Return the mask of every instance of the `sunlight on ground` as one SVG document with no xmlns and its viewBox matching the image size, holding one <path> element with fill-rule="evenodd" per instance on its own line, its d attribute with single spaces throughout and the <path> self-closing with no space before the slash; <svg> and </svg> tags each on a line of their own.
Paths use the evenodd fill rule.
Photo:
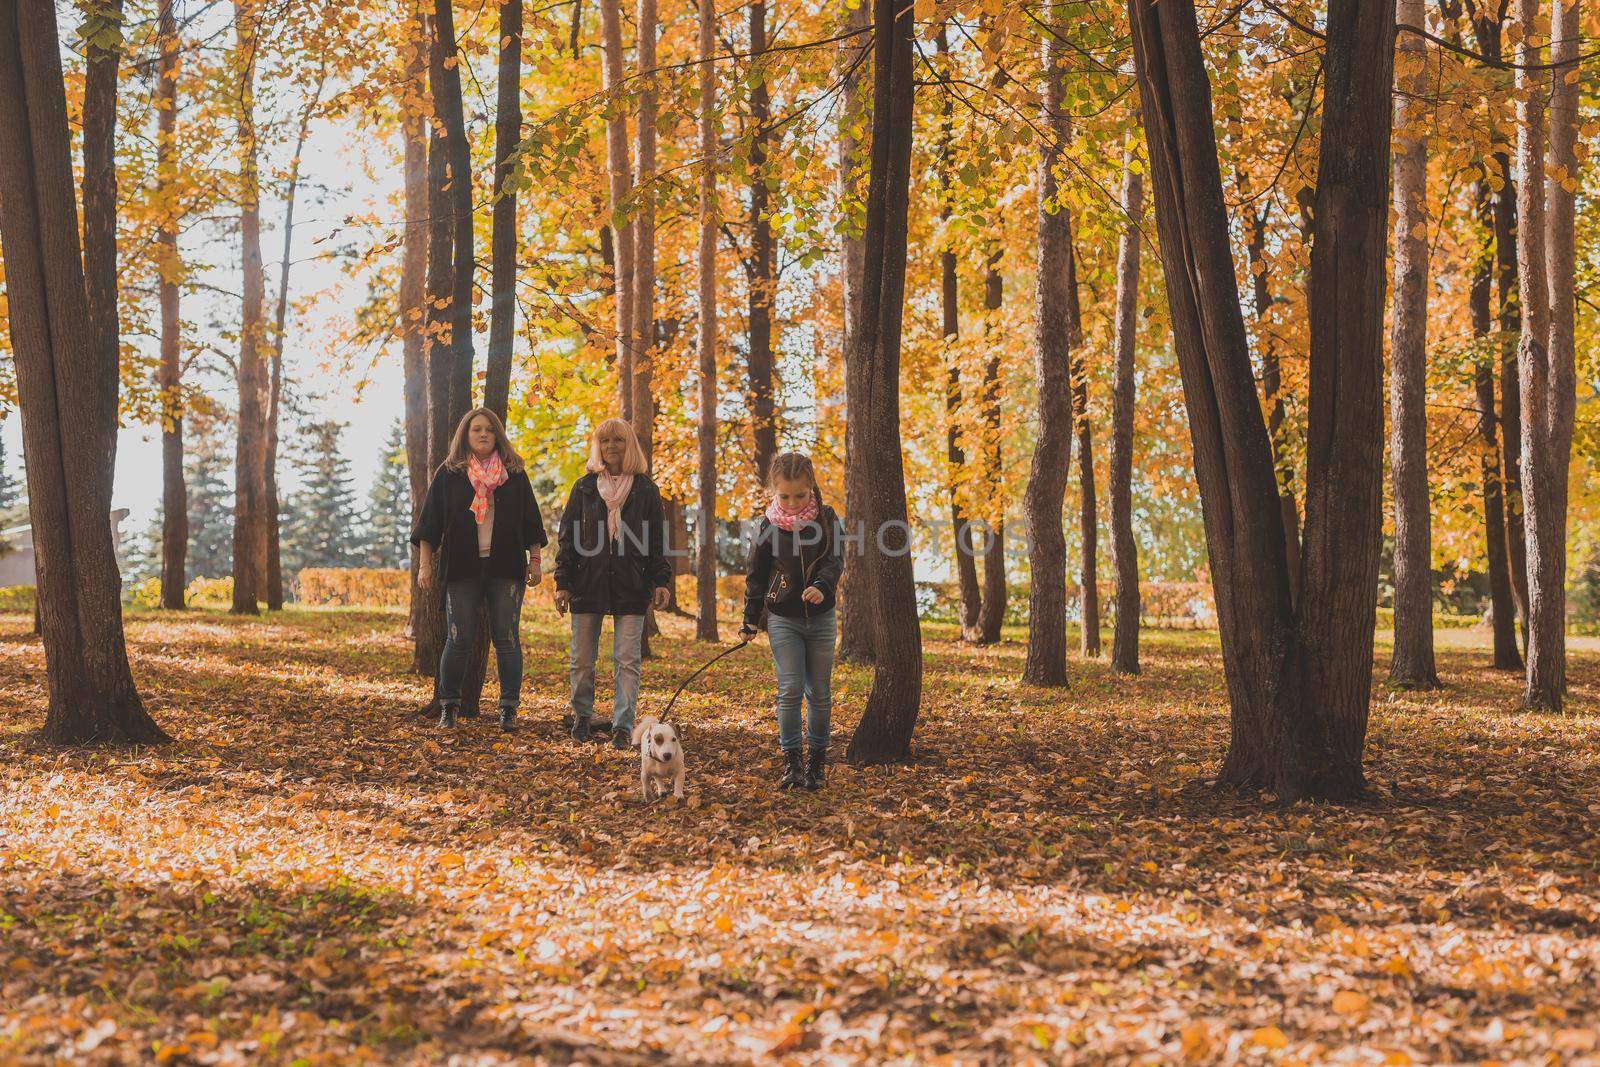
<svg viewBox="0 0 1600 1067">
<path fill-rule="evenodd" d="M 967 650 L 933 627 L 915 767 L 834 770 L 824 793 L 779 795 L 770 665 L 763 647 L 728 656 L 679 701 L 690 770 L 687 802 L 639 803 L 636 756 L 569 743 L 554 726 L 564 707 L 565 635 L 541 612 L 526 628 L 525 731 L 506 737 L 485 717 L 447 735 L 416 714 L 430 683 L 411 676 L 398 613 L 300 610 L 249 624 L 218 614 L 129 616 L 129 642 L 141 691 L 178 744 L 157 750 L 64 752 L 41 746 L 44 662 L 24 616 L 0 616 L 0 891 L 0 1060 L 30 1062 L 440 1062 L 733 1063 L 1542 1061 L 1596 1056 L 1600 719 L 1531 716 L 1517 711 L 1518 678 L 1483 669 L 1482 634 L 1441 631 L 1443 693 L 1376 693 L 1368 755 L 1374 795 L 1363 807 L 1270 809 L 1203 789 L 1228 735 L 1219 661 L 1211 634 L 1146 633 L 1144 676 L 1126 680 L 1074 657 L 1066 692 L 1019 686 L 1023 644 Z M 656 708 L 707 652 L 672 618 L 646 670 L 644 709 Z M 871 676 L 851 667 L 838 676 L 836 750 L 842 753 Z M 1571 707 L 1595 708 L 1600 659 L 1587 650 L 1573 657 Z"/>
</svg>

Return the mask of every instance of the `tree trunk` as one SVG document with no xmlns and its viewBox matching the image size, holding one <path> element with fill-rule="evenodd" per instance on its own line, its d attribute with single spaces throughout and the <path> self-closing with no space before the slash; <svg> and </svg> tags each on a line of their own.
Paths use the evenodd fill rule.
<svg viewBox="0 0 1600 1067">
<path fill-rule="evenodd" d="M 1112 432 L 1108 473 L 1116 606 L 1111 666 L 1119 674 L 1140 674 L 1139 655 L 1140 597 L 1137 553 L 1132 524 L 1132 498 L 1131 481 L 1136 380 L 1135 359 L 1137 340 L 1141 222 L 1143 211 L 1143 173 L 1136 169 L 1135 142 L 1132 136 L 1125 151 L 1121 205 L 1126 222 L 1119 242 L 1115 318 Z"/>
<path fill-rule="evenodd" d="M 1087 377 L 1082 340 L 1081 313 L 1078 309 L 1078 297 L 1074 283 L 1072 298 L 1075 344 L 1071 362 L 1073 419 L 1076 425 L 1080 508 L 1080 652 L 1086 657 L 1098 657 L 1101 650 L 1097 555 L 1097 504 L 1093 465 L 1092 430 L 1087 411 Z"/>
<path fill-rule="evenodd" d="M 633 420 L 632 399 L 633 391 L 634 227 L 627 219 L 631 189 L 631 171 L 627 119 L 621 86 L 625 78 L 619 0 L 600 0 L 604 89 L 607 95 L 606 124 L 607 163 L 609 178 L 609 204 L 615 261 L 614 277 L 616 337 L 616 368 L 623 419 Z"/>
<path fill-rule="evenodd" d="M 1498 267 L 1497 290 L 1499 327 L 1501 332 L 1500 400 L 1501 424 L 1500 438 L 1508 565 L 1517 615 L 1525 649 L 1527 634 L 1528 577 L 1523 500 L 1521 387 L 1517 357 L 1518 339 L 1523 328 L 1519 289 L 1517 253 L 1517 187 L 1508 153 L 1498 152 L 1495 157 L 1502 181 L 1495 205 L 1495 244 Z"/>
<path fill-rule="evenodd" d="M 984 482 L 989 494 L 985 507 L 986 534 L 982 552 L 984 559 L 983 584 L 975 644 L 986 645 L 999 643 L 1007 604 L 1005 557 L 1005 497 L 1002 458 L 1002 425 L 1000 367 L 1001 355 L 996 344 L 990 342 L 987 346 L 980 397 L 984 437 Z M 1002 306 L 1003 286 L 999 268 L 1001 251 L 996 247 L 990 254 L 986 263 L 984 300 L 986 333 L 991 329 Z"/>
<path fill-rule="evenodd" d="M 749 260 L 748 349 L 749 408 L 753 434 L 753 459 L 757 481 L 765 486 L 772 458 L 777 454 L 771 312 L 774 289 L 774 248 L 767 187 L 771 116 L 770 96 L 765 73 L 767 40 L 765 0 L 752 0 L 748 9 L 751 75 L 750 98 L 751 145 L 749 155 L 750 184 L 748 192 L 751 239 Z"/>
<path fill-rule="evenodd" d="M 866 464 L 853 461 L 865 446 L 848 361 L 854 349 L 852 340 L 860 319 L 860 300 L 864 275 L 865 251 L 862 236 L 847 223 L 842 238 L 842 351 L 846 366 L 846 453 L 844 521 L 851 535 L 842 544 L 844 564 L 837 595 L 838 657 L 841 662 L 870 663 L 874 659 L 869 576 L 854 536 L 863 528 Z M 871 66 L 871 9 L 864 1 L 845 11 L 842 30 L 848 35 L 840 46 L 838 63 L 841 87 L 841 115 L 838 139 L 839 197 L 852 221 L 861 198 L 859 177 L 861 144 L 857 125 L 865 122 L 871 108 L 862 90 Z"/>
<path fill-rule="evenodd" d="M 178 224 L 176 184 L 177 69 L 179 48 L 172 0 L 162 0 L 158 9 L 157 156 L 157 194 L 167 213 L 161 220 L 155 238 L 158 249 L 160 324 L 160 365 L 158 377 L 161 416 L 163 486 L 161 608 L 179 611 L 185 607 L 187 548 L 189 533 L 187 492 L 183 464 L 183 413 L 180 300 L 179 278 L 183 269 L 177 246 Z"/>
<path fill-rule="evenodd" d="M 242 316 L 236 374 L 239 395 L 237 414 L 235 511 L 233 535 L 233 614 L 259 614 L 258 603 L 265 591 L 268 532 L 265 472 L 266 448 L 266 370 L 261 349 L 266 342 L 264 268 L 260 240 L 259 180 L 253 91 L 258 15 L 251 0 L 234 0 L 239 88 L 236 116 L 240 140 L 239 182 L 242 286 Z"/>
<path fill-rule="evenodd" d="M 952 213 L 953 93 L 946 90 L 940 93 L 940 121 L 936 163 L 942 229 L 947 234 L 940 254 L 942 327 L 946 351 L 946 455 L 949 472 L 949 502 L 952 524 L 954 559 L 959 595 L 958 619 L 962 641 L 977 640 L 981 598 L 971 525 L 961 502 L 967 456 L 961 442 L 960 421 L 963 402 L 959 353 L 956 344 L 959 338 L 959 297 L 956 252 L 947 231 Z M 941 22 L 935 39 L 939 58 L 938 77 L 948 77 L 949 51 L 947 26 Z"/>
<path fill-rule="evenodd" d="M 1300 594 L 1300 534 L 1299 511 L 1294 492 L 1294 471 L 1292 463 L 1286 458 L 1286 410 L 1283 395 L 1278 345 L 1269 330 L 1273 299 L 1265 256 L 1266 222 L 1263 211 L 1253 211 L 1246 245 L 1253 282 L 1253 299 L 1262 363 L 1262 387 L 1268 411 L 1268 431 L 1279 490 L 1280 519 L 1284 533 L 1286 564 L 1289 572 L 1292 603 L 1298 603 Z"/>
<path fill-rule="evenodd" d="M 408 28 L 412 36 L 407 45 L 406 90 L 402 95 L 403 108 L 405 227 L 399 293 L 399 319 L 403 347 L 406 457 L 413 522 L 423 503 L 430 475 L 429 440 L 428 358 L 425 351 L 429 197 L 426 113 L 405 106 L 413 88 L 425 89 L 429 46 L 425 17 L 417 10 Z M 422 618 L 432 597 L 418 587 L 415 580 L 419 562 L 416 550 L 411 552 L 407 635 L 415 640 L 425 625 Z"/>
<path fill-rule="evenodd" d="M 1206 71 L 1193 6 L 1186 0 L 1131 0 L 1130 15 L 1173 332 L 1189 416 L 1232 713 L 1232 737 L 1218 783 L 1228 787 L 1267 788 L 1287 802 L 1305 796 L 1344 800 L 1363 788 L 1361 761 L 1370 692 L 1381 494 L 1382 426 L 1382 327 L 1394 20 L 1393 5 L 1332 0 L 1327 20 L 1326 78 L 1310 276 L 1311 376 L 1303 594 L 1297 608 L 1291 600 L 1284 531 L 1268 434 L 1256 397 L 1232 262 Z"/>
<path fill-rule="evenodd" d="M 1044 0 L 1040 17 L 1045 34 L 1041 156 L 1037 170 L 1037 224 L 1038 262 L 1035 290 L 1036 312 L 1034 356 L 1038 419 L 1035 444 L 1024 500 L 1025 517 L 1031 542 L 1029 642 L 1022 680 L 1035 685 L 1066 686 L 1066 559 L 1062 521 L 1063 499 L 1070 467 L 1073 428 L 1071 362 L 1080 340 L 1079 324 L 1074 313 L 1076 282 L 1070 211 L 1061 199 L 1057 173 L 1071 129 L 1064 108 L 1064 47 L 1054 28 L 1065 24 L 1058 0 Z"/>
<path fill-rule="evenodd" d="M 699 186 L 698 302 L 699 407 L 697 425 L 699 501 L 697 527 L 697 583 L 698 605 L 697 640 L 716 642 L 718 638 L 716 576 L 717 486 L 717 229 L 718 223 L 716 178 L 717 142 L 715 57 L 716 41 L 716 0 L 699 0 L 699 146 L 702 159 Z"/>
<path fill-rule="evenodd" d="M 271 358 L 264 470 L 267 533 L 266 596 L 269 611 L 281 611 L 284 603 L 284 583 L 281 568 L 280 530 L 280 503 L 276 476 L 289 284 L 292 261 L 292 239 L 301 160 L 312 116 L 318 106 L 325 82 L 326 64 L 319 69 L 313 92 L 301 116 L 287 185 L 283 226 L 283 245 Z"/>
<path fill-rule="evenodd" d="M 1522 670 L 1524 665 L 1517 646 L 1516 629 L 1517 614 L 1511 587 L 1508 565 L 1495 381 L 1495 362 L 1485 354 L 1499 343 L 1491 338 L 1493 330 L 1492 291 L 1494 279 L 1494 250 L 1487 240 L 1474 269 L 1469 298 L 1473 334 L 1486 353 L 1475 362 L 1474 382 L 1478 408 L 1478 431 L 1482 444 L 1481 471 L 1484 514 L 1486 567 L 1490 589 L 1494 668 L 1505 670 Z M 1494 228 L 1492 193 L 1487 179 L 1479 177 L 1474 198 L 1486 237 L 1492 238 Z"/>
<path fill-rule="evenodd" d="M 1429 261 L 1427 191 L 1427 117 L 1422 111 L 1429 88 L 1426 42 L 1414 32 L 1398 34 L 1396 65 L 1400 86 L 1392 104 L 1397 140 L 1393 166 L 1394 231 L 1394 298 L 1391 341 L 1390 410 L 1391 434 L 1389 444 L 1395 526 L 1393 553 L 1394 614 L 1393 652 L 1388 679 L 1390 686 L 1402 689 L 1438 688 L 1432 625 L 1431 505 L 1428 483 L 1426 417 L 1427 385 L 1427 332 Z M 1397 21 L 1422 27 L 1426 17 L 1424 0 L 1396 0 Z"/>
<path fill-rule="evenodd" d="M 120 332 L 118 290 L 116 138 L 119 67 L 123 48 L 123 0 L 102 0 L 85 18 L 82 35 L 87 41 L 83 109 L 83 253 L 90 328 L 101 359 L 116 367 L 120 361 Z M 112 433 L 96 460 L 110 470 L 115 467 L 116 435 Z M 100 402 L 111 406 L 103 415 L 115 424 L 117 395 L 114 390 Z"/>
<path fill-rule="evenodd" d="M 869 531 L 861 558 L 868 570 L 877 663 L 862 719 L 850 743 L 846 758 L 861 765 L 907 760 L 919 710 L 922 678 L 922 652 L 907 515 L 899 414 L 899 364 L 907 246 L 907 227 L 915 86 L 912 53 L 914 23 L 911 6 L 895 0 L 874 0 L 874 100 L 860 314 L 846 371 L 855 378 L 852 404 L 861 404 L 861 456 L 871 456 L 865 481 L 865 516 Z"/>
<path fill-rule="evenodd" d="M 521 55 L 523 24 L 522 0 L 503 0 L 499 8 L 499 36 L 500 48 L 497 81 L 494 196 L 491 243 L 491 320 L 483 404 L 505 420 L 508 408 L 516 319 L 517 241 L 517 209 L 515 189 L 506 188 L 506 182 L 514 176 L 510 158 L 519 143 L 522 120 L 520 101 Z"/>
<path fill-rule="evenodd" d="M 98 461 L 72 465 L 73 455 L 109 456 L 115 435 L 119 366 L 94 329 L 82 263 L 60 48 L 53 5 L 0 0 L 0 253 L 5 259 L 9 322 L 37 564 L 37 611 L 45 653 L 49 701 L 43 734 L 47 740 L 67 745 L 99 742 L 146 743 L 169 740 L 144 709 L 129 669 L 122 623 L 120 585 L 109 518 L 113 470 Z"/>
<path fill-rule="evenodd" d="M 635 268 L 633 330 L 632 424 L 647 460 L 653 460 L 653 436 L 655 408 L 652 392 L 652 357 L 658 340 L 654 300 L 656 280 L 656 188 L 657 108 L 655 87 L 657 42 L 656 0 L 638 0 L 637 11 L 638 52 L 637 67 L 640 84 L 636 130 L 637 144 L 637 176 L 635 185 L 639 198 L 634 237 Z"/>
<path fill-rule="evenodd" d="M 1524 327 L 1517 354 L 1521 392 L 1528 591 L 1528 620 L 1525 707 L 1559 713 L 1563 707 L 1565 683 L 1565 544 L 1569 461 L 1575 404 L 1575 218 L 1579 4 L 1557 1 L 1551 19 L 1550 49 L 1553 83 L 1543 70 L 1529 69 L 1541 63 L 1537 34 L 1538 0 L 1517 0 L 1514 14 L 1522 30 L 1517 49 L 1517 165 L 1523 180 L 1518 193 L 1518 263 Z M 1546 156 L 1543 102 L 1549 92 L 1549 136 Z"/>
</svg>

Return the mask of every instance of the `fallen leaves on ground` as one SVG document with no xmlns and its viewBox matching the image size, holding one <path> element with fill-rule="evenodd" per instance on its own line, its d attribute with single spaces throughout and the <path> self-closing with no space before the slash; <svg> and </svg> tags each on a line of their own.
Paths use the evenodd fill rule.
<svg viewBox="0 0 1600 1067">
<path fill-rule="evenodd" d="M 307 609 L 255 622 L 210 613 L 129 615 L 129 645 L 142 693 L 178 744 L 157 749 L 62 752 L 34 740 L 44 700 L 43 656 L 21 615 L 0 618 L 0 1058 L 7 1062 L 324 1063 L 1149 1063 L 1597 1062 L 1599 721 L 1518 712 L 1519 678 L 1486 670 L 1479 650 L 1447 649 L 1442 693 L 1376 693 L 1369 745 L 1372 798 L 1356 807 L 1292 806 L 1219 795 L 1196 780 L 1216 766 L 1228 733 L 1219 659 L 1209 634 L 1146 633 L 1143 676 L 1118 680 L 1102 662 L 1073 661 L 1070 690 L 1020 686 L 1021 642 L 970 650 L 932 626 L 915 766 L 861 769 L 835 765 L 824 793 L 779 794 L 770 666 L 762 645 L 728 657 L 694 684 L 677 706 L 690 770 L 686 802 L 639 802 L 636 756 L 569 742 L 557 730 L 565 689 L 564 635 L 548 619 L 528 619 L 525 731 L 505 736 L 487 716 L 448 734 L 414 713 L 430 683 L 410 675 L 400 614 Z M 647 713 L 707 654 L 684 621 L 670 618 L 645 668 Z M 836 681 L 836 751 L 843 751 L 871 675 L 842 667 Z M 1571 707 L 1595 708 L 1600 656 L 1573 655 Z"/>
</svg>

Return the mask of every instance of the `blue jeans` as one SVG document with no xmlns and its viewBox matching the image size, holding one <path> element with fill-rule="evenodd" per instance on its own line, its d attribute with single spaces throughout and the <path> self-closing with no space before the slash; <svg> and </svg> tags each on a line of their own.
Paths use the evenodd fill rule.
<svg viewBox="0 0 1600 1067">
<path fill-rule="evenodd" d="M 809 617 L 791 618 L 769 613 L 767 624 L 769 643 L 777 675 L 777 697 L 776 702 L 780 747 L 785 752 L 798 750 L 801 745 L 800 707 L 803 696 L 806 706 L 805 742 L 812 748 L 825 749 L 829 741 L 831 726 L 831 681 L 836 635 L 836 609 L 830 608 L 823 613 Z"/>
<path fill-rule="evenodd" d="M 640 615 L 614 615 L 613 661 L 614 665 L 614 707 L 612 719 L 612 731 L 632 732 L 641 674 L 642 643 L 646 616 Z M 595 672 L 603 614 L 574 612 L 571 616 L 571 641 L 569 653 L 569 674 L 571 686 L 571 706 L 576 719 L 589 719 L 594 711 Z"/>
<path fill-rule="evenodd" d="M 467 579 L 449 582 L 446 586 L 447 635 L 438 671 L 438 696 L 442 706 L 459 706 L 468 657 L 473 644 L 480 606 L 487 600 L 492 642 L 494 647 L 500 690 L 499 706 L 515 710 L 519 703 L 523 669 L 519 624 L 524 586 L 519 580 L 480 575 Z"/>
</svg>

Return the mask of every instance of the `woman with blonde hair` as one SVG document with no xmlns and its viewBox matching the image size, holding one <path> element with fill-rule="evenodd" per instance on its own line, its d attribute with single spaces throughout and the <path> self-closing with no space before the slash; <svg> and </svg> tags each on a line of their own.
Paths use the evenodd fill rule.
<svg viewBox="0 0 1600 1067">
<path fill-rule="evenodd" d="M 519 627 L 524 585 L 536 585 L 541 577 L 540 550 L 548 541 L 523 460 L 509 442 L 503 423 L 492 410 L 480 407 L 468 413 L 457 426 L 446 458 L 432 478 L 410 541 L 419 548 L 418 585 L 426 590 L 437 580 L 436 559 L 442 555 L 448 633 L 437 673 L 437 693 L 441 707 L 440 726 L 455 727 L 468 654 L 474 640 L 479 607 L 486 602 L 499 679 L 500 727 L 514 730 L 523 672 Z"/>
<path fill-rule="evenodd" d="M 611 741 L 615 748 L 629 749 L 639 685 L 642 644 L 647 608 L 667 606 L 673 575 L 667 553 L 667 529 L 660 491 L 647 473 L 647 463 L 631 425 L 621 418 L 609 418 L 596 425 L 591 437 L 587 471 L 572 487 L 560 521 L 555 572 L 555 605 L 561 613 L 572 612 L 569 664 L 574 741 L 590 740 L 595 688 L 594 674 L 603 617 L 610 614 L 614 620 L 613 654 L 615 678 Z"/>
</svg>

